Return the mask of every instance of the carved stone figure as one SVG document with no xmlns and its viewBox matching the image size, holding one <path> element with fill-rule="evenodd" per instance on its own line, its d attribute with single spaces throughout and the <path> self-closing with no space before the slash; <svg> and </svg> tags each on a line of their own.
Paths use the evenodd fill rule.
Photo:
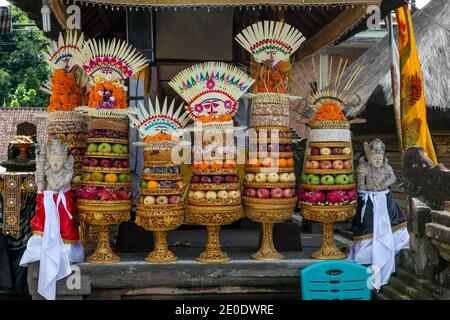
<svg viewBox="0 0 450 320">
<path fill-rule="evenodd" d="M 387 284 L 391 275 L 395 270 L 395 255 L 402 249 L 409 248 L 409 235 L 406 228 L 406 220 L 401 209 L 395 201 L 389 188 L 396 182 L 395 174 L 385 155 L 385 144 L 379 139 L 375 139 L 369 143 L 364 142 L 365 156 L 360 159 L 357 169 L 358 205 L 357 211 L 352 224 L 354 242 L 351 247 L 348 260 L 352 262 L 372 267 L 374 274 L 372 281 L 373 287 L 378 290 L 383 285 Z"/>
<path fill-rule="evenodd" d="M 63 144 L 58 140 L 53 140 L 49 145 L 41 142 L 37 144 L 36 151 L 36 174 L 35 176 L 38 192 L 42 192 L 45 190 L 59 191 L 65 187 L 70 185 L 73 173 L 73 168 L 74 160 L 73 156 L 67 156 L 67 151 L 68 147 L 67 144 Z"/>
<path fill-rule="evenodd" d="M 70 262 L 80 262 L 84 260 L 83 248 L 79 240 L 79 233 L 74 208 L 74 194 L 70 186 L 73 172 L 74 156 L 67 156 L 67 145 L 58 140 L 53 140 L 47 144 L 40 142 L 36 150 L 36 170 L 35 177 L 38 193 L 36 200 L 36 213 L 31 222 L 33 230 L 33 235 L 27 243 L 27 248 L 21 260 L 20 265 L 24 266 L 32 262 L 40 261 L 40 270 L 38 286 L 38 291 L 45 299 L 55 299 L 56 287 L 56 281 L 71 274 Z"/>
<path fill-rule="evenodd" d="M 373 140 L 370 144 L 366 142 L 364 144 L 364 148 L 367 161 L 362 157 L 360 158 L 358 167 L 357 168 L 357 177 L 358 189 L 369 191 L 380 191 L 388 189 L 391 185 L 395 183 L 397 179 L 392 168 L 388 163 L 388 161 L 385 155 L 385 144 L 378 138 Z"/>
</svg>

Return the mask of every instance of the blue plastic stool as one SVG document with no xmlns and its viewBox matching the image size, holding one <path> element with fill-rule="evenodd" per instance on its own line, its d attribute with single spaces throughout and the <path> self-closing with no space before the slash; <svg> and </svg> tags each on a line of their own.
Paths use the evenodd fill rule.
<svg viewBox="0 0 450 320">
<path fill-rule="evenodd" d="M 372 273 L 371 270 L 365 267 L 351 262 L 336 260 L 317 262 L 300 271 L 301 280 L 302 300 L 371 300 L 371 284 L 368 280 Z"/>
</svg>

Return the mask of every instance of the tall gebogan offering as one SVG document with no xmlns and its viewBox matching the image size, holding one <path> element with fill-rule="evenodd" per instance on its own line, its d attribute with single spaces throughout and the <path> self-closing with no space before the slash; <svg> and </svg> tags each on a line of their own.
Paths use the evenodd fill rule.
<svg viewBox="0 0 450 320">
<path fill-rule="evenodd" d="M 290 57 L 298 48 L 304 39 L 301 33 L 290 25 L 283 22 L 263 21 L 249 26 L 236 36 L 236 40 L 251 54 L 257 64 L 257 79 L 255 92 L 251 97 L 252 101 L 250 114 L 249 147 L 248 159 L 245 166 L 244 195 L 243 199 L 246 217 L 262 224 L 262 242 L 260 250 L 252 255 L 252 259 L 265 260 L 276 260 L 284 258 L 274 247 L 272 230 L 274 223 L 281 223 L 292 216 L 296 203 L 294 164 L 292 149 L 292 141 L 289 130 L 289 119 L 290 101 L 293 97 L 287 96 L 287 77 L 286 73 L 290 68 Z"/>
<path fill-rule="evenodd" d="M 347 256 L 337 248 L 334 239 L 333 226 L 335 222 L 347 220 L 354 216 L 356 212 L 357 200 L 356 184 L 354 176 L 353 155 L 350 126 L 353 123 L 361 123 L 365 121 L 361 119 L 348 120 L 343 111 L 348 108 L 358 106 L 360 100 L 351 90 L 352 84 L 362 69 L 357 67 L 343 84 L 342 79 L 346 64 L 340 60 L 335 77 L 330 79 L 328 84 L 322 89 L 317 91 L 308 98 L 310 107 L 315 113 L 306 123 L 311 129 L 308 139 L 301 180 L 301 189 L 299 193 L 299 201 L 303 216 L 305 219 L 321 222 L 323 226 L 323 238 L 321 248 L 312 254 L 312 258 L 326 260 L 343 259 Z"/>
<path fill-rule="evenodd" d="M 207 226 L 208 232 L 208 242 L 205 249 L 196 260 L 203 262 L 216 263 L 225 262 L 230 259 L 226 253 L 221 250 L 219 233 L 221 225 L 229 224 L 241 218 L 242 214 L 241 191 L 240 183 L 237 171 L 237 151 L 234 140 L 234 133 L 238 128 L 233 127 L 232 116 L 236 113 L 238 106 L 238 100 L 250 87 L 254 80 L 236 67 L 219 62 L 207 62 L 195 65 L 181 72 L 172 79 L 168 84 L 188 103 L 187 108 L 190 116 L 194 121 L 194 126 L 190 129 L 194 136 L 192 171 L 192 176 L 189 187 L 187 211 L 186 216 L 187 223 Z"/>
<path fill-rule="evenodd" d="M 127 88 L 124 82 L 146 66 L 147 62 L 144 57 L 124 41 L 114 39 L 112 40 L 90 40 L 85 43 L 81 52 L 79 64 L 89 78 L 89 86 L 88 105 L 76 109 L 81 113 L 86 114 L 89 118 L 88 144 L 83 165 L 82 186 L 77 189 L 77 205 L 81 220 L 87 224 L 97 226 L 98 232 L 98 243 L 95 251 L 86 261 L 94 263 L 111 263 L 120 261 L 119 257 L 112 252 L 109 241 L 109 226 L 129 220 L 131 208 L 131 178 L 129 164 L 129 129 L 127 109 Z"/>
<path fill-rule="evenodd" d="M 168 106 L 167 97 L 161 106 L 159 101 L 156 97 L 155 104 L 148 100 L 148 108 L 142 105 L 138 108 L 129 109 L 129 116 L 131 123 L 139 132 L 142 142 L 135 142 L 136 146 L 144 148 L 144 169 L 141 174 L 140 187 L 140 196 L 136 211 L 136 224 L 147 230 L 154 232 L 155 244 L 154 250 L 147 256 L 146 261 L 156 263 L 176 261 L 177 257 L 168 248 L 166 237 L 167 232 L 175 229 L 183 224 L 185 217 L 185 207 L 182 197 L 184 193 L 183 177 L 181 167 L 172 156 L 172 150 L 181 143 L 182 130 L 189 120 L 188 114 L 182 105 L 175 110 L 175 100 Z"/>
</svg>

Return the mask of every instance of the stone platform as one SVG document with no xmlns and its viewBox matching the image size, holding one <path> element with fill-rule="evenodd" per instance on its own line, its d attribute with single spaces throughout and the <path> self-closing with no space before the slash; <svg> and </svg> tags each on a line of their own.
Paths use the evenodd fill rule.
<svg viewBox="0 0 450 320">
<path fill-rule="evenodd" d="M 85 263 L 76 264 L 81 274 L 81 286 L 77 289 L 68 290 L 66 278 L 58 282 L 57 299 L 300 299 L 300 283 L 299 270 L 317 261 L 310 258 L 310 254 L 320 246 L 321 234 L 302 234 L 303 251 L 283 252 L 285 259 L 277 261 L 259 261 L 250 259 L 250 255 L 258 249 L 259 230 L 223 229 L 221 236 L 222 247 L 231 257 L 231 262 L 220 264 L 204 264 L 194 260 L 203 249 L 206 239 L 206 230 L 198 230 L 180 230 L 169 233 L 168 243 L 175 254 L 179 257 L 178 261 L 165 264 L 151 264 L 144 261 L 145 253 L 119 254 L 123 260 L 119 263 L 100 265 Z M 41 299 L 36 291 L 38 274 L 38 264 L 29 266 L 28 282 L 33 299 Z M 341 242 L 337 241 L 339 247 L 345 245 Z"/>
</svg>

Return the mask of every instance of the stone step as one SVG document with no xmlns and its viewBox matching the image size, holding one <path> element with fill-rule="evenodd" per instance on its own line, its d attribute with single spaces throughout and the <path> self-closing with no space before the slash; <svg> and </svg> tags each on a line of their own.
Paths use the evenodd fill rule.
<svg viewBox="0 0 450 320">
<path fill-rule="evenodd" d="M 432 210 L 431 215 L 432 222 L 439 224 L 441 224 L 447 227 L 450 227 L 450 211 L 433 211 Z"/>
<path fill-rule="evenodd" d="M 408 271 L 403 268 L 398 268 L 396 271 L 396 276 L 402 279 L 402 281 L 407 283 L 415 288 L 419 288 L 423 292 L 434 299 L 438 299 L 441 293 L 441 289 L 430 281 Z"/>
<path fill-rule="evenodd" d="M 400 292 L 394 288 L 390 286 L 385 286 L 381 289 L 381 293 L 384 297 L 385 296 L 390 300 L 412 300 L 410 297 Z"/>
<path fill-rule="evenodd" d="M 415 300 L 433 300 L 433 298 L 412 286 L 412 284 L 404 281 L 400 278 L 395 276 L 392 276 L 389 283 L 389 286 L 391 286 L 400 292 Z"/>
</svg>

